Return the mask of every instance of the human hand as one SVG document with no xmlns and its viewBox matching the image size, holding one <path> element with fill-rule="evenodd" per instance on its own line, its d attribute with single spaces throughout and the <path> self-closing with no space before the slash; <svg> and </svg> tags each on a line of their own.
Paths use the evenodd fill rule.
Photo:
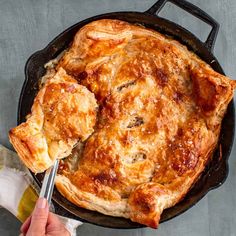
<svg viewBox="0 0 236 236">
<path fill-rule="evenodd" d="M 21 235 L 28 236 L 70 236 L 70 234 L 67 230 L 64 225 L 56 215 L 50 212 L 49 213 L 49 208 L 47 200 L 43 198 L 39 198 L 33 211 L 31 216 L 25 221 L 21 227 Z"/>
</svg>

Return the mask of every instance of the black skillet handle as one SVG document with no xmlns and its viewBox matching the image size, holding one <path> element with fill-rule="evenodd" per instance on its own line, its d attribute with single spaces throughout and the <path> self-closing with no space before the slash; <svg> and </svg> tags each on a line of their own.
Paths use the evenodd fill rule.
<svg viewBox="0 0 236 236">
<path fill-rule="evenodd" d="M 161 10 L 167 2 L 170 2 L 181 8 L 187 12 L 195 16 L 203 21 L 212 27 L 212 29 L 207 38 L 205 42 L 205 46 L 211 51 L 213 51 L 214 46 L 217 35 L 219 28 L 219 24 L 210 16 L 202 10 L 196 6 L 184 0 L 159 0 L 150 8 L 144 13 L 147 13 L 153 15 L 157 15 Z"/>
</svg>

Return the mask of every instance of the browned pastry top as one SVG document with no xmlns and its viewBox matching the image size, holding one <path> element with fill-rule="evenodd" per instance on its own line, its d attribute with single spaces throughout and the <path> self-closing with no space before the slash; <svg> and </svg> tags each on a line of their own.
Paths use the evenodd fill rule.
<svg viewBox="0 0 236 236">
<path fill-rule="evenodd" d="M 133 220 L 153 227 L 157 227 L 161 212 L 166 208 L 176 204 L 183 197 L 202 171 L 211 155 L 217 143 L 222 119 L 227 106 L 233 95 L 234 82 L 212 70 L 209 66 L 177 41 L 171 39 L 154 31 L 116 20 L 99 20 L 91 23 L 83 27 L 76 35 L 71 47 L 59 62 L 58 67 L 62 67 L 82 84 L 95 94 L 100 106 L 99 122 L 94 133 L 87 141 L 81 154 L 76 168 L 70 169 L 70 165 L 62 171 L 57 184 L 59 191 L 69 199 L 80 206 L 107 214 L 127 217 Z"/>
</svg>

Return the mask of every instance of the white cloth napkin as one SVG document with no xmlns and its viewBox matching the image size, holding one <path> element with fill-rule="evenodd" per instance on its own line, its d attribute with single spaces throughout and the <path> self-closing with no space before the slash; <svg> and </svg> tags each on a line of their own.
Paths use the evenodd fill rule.
<svg viewBox="0 0 236 236">
<path fill-rule="evenodd" d="M 0 199 L 0 205 L 8 210 L 18 218 L 23 223 L 31 213 L 34 208 L 35 203 L 38 197 L 39 190 L 28 170 L 21 162 L 16 153 L 6 148 L 0 144 Z M 82 222 L 72 219 L 59 216 L 65 226 L 71 234 L 71 236 L 76 236 L 76 228 L 83 223 Z"/>
</svg>

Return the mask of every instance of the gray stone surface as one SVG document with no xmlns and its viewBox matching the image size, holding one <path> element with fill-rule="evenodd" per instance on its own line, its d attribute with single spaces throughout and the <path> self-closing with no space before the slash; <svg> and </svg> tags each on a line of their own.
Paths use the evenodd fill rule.
<svg viewBox="0 0 236 236">
<path fill-rule="evenodd" d="M 8 129 L 16 124 L 16 120 L 17 104 L 22 84 L 24 80 L 24 65 L 27 59 L 33 52 L 46 46 L 49 41 L 66 28 L 75 23 L 88 17 L 98 14 L 113 11 L 124 11 L 129 10 L 144 11 L 156 1 L 154 0 L 69 0 L 65 1 L 61 0 L 0 0 L 0 118 L 0 142 L 9 148 L 10 146 L 7 136 Z M 158 230 L 147 229 L 133 230 L 120 230 L 108 229 L 88 224 L 81 225 L 78 230 L 78 235 L 97 236 L 115 235 L 140 236 L 149 236 L 153 235 L 170 236 L 236 236 L 236 157 L 235 159 L 236 150 L 234 146 L 229 162 L 230 170 L 228 179 L 223 186 L 216 190 L 212 191 L 202 200 L 195 206 L 183 214 L 168 222 L 161 224 Z M 221 26 L 217 40 L 214 52 L 216 56 L 219 60 L 227 75 L 236 78 L 236 69 L 235 65 L 236 53 L 236 0 L 191 0 L 189 1 L 203 9 L 219 22 Z M 209 31 L 209 27 L 202 23 L 193 19 L 186 14 L 171 5 L 167 5 L 161 14 L 185 26 L 201 38 L 204 39 Z M 0 209 L 0 236 L 18 235 L 19 223 L 13 216 Z"/>
</svg>

